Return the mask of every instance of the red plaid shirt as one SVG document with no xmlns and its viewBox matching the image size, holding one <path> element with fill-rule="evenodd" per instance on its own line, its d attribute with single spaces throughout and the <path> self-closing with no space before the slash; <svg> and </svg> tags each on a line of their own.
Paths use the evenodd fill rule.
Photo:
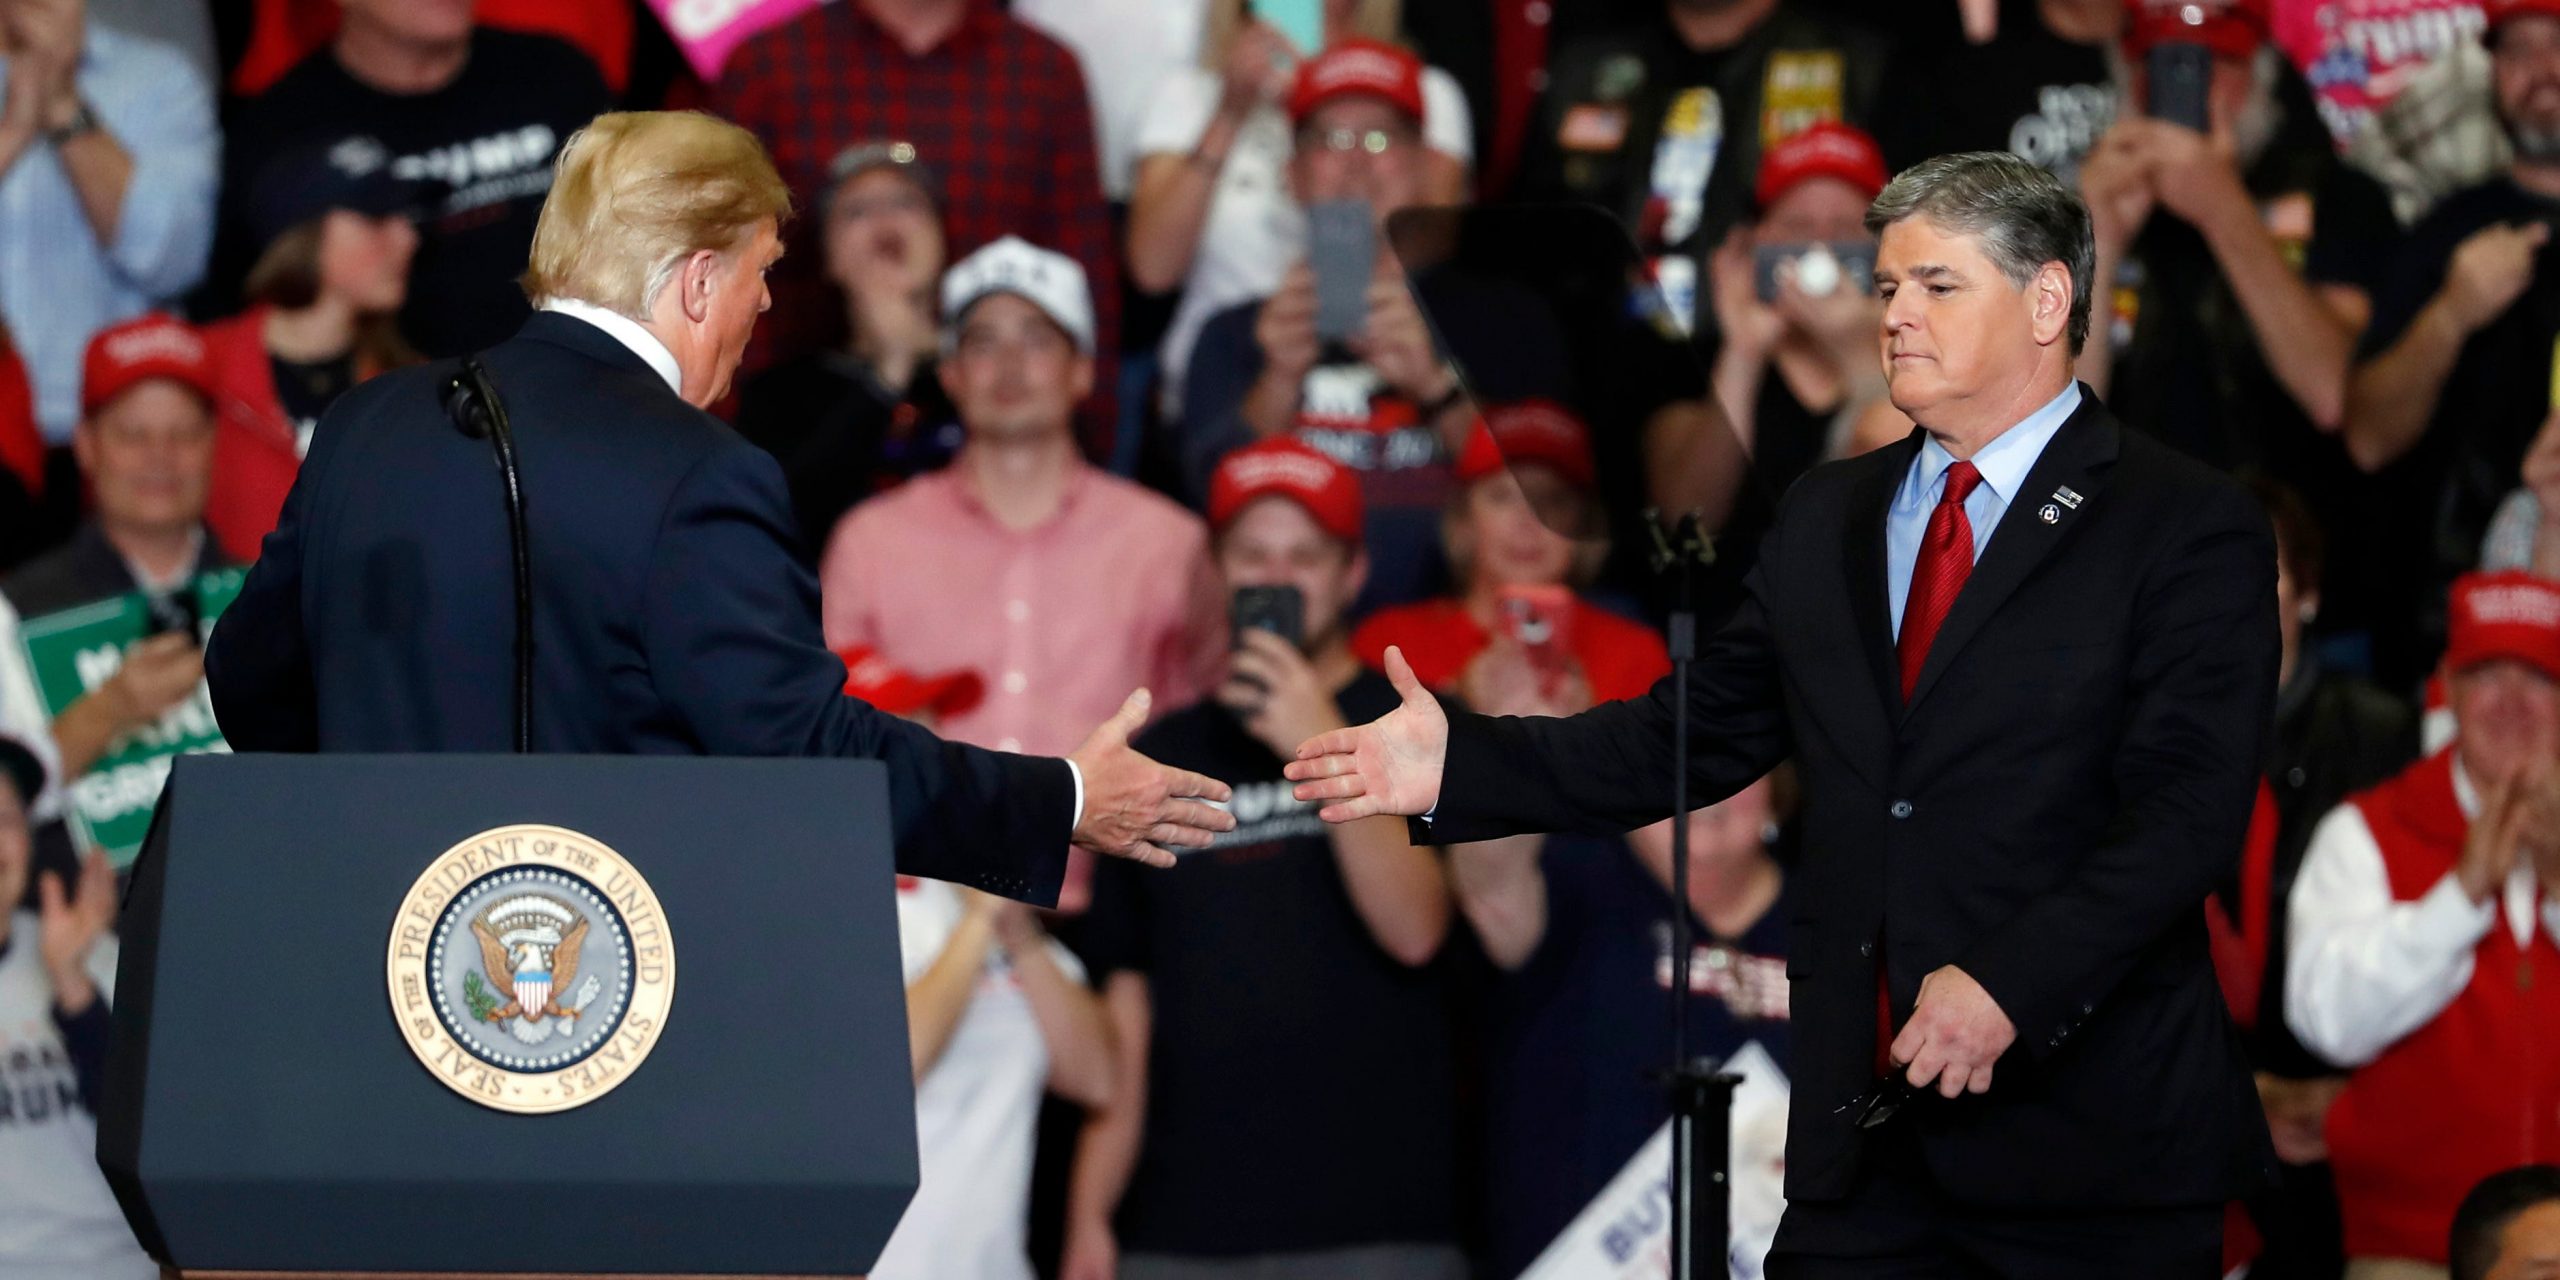
<svg viewBox="0 0 2560 1280">
<path fill-rule="evenodd" d="M 922 55 L 912 55 L 855 0 L 837 0 L 752 36 L 729 57 L 713 100 L 714 110 L 759 134 L 804 209 L 811 208 L 832 157 L 848 145 L 873 140 L 909 141 L 938 180 L 951 261 L 1007 233 L 1063 253 L 1082 264 L 1093 292 L 1101 357 L 1096 391 L 1083 416 L 1101 429 L 1087 440 L 1107 447 L 1115 388 L 1119 283 L 1113 229 L 1098 174 L 1095 133 L 1082 74 L 1073 54 L 1050 37 L 1000 11 L 991 0 L 975 0 L 955 33 Z M 823 287 L 815 217 L 802 218 L 776 283 L 776 306 L 760 336 L 758 365 L 800 353 L 822 341 L 836 304 Z"/>
</svg>

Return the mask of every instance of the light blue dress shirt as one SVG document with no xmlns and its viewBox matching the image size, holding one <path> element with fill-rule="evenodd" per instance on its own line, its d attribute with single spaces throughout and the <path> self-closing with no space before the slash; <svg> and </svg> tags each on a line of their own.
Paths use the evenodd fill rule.
<svg viewBox="0 0 2560 1280">
<path fill-rule="evenodd" d="M 48 441 L 65 442 L 76 424 L 85 345 L 96 330 L 183 295 L 202 275 L 212 238 L 220 149 L 207 19 L 201 0 L 91 0 L 77 88 L 104 128 L 126 150 L 134 165 L 113 245 L 101 246 L 57 153 L 40 138 L 0 178 L 0 309 L 32 381 L 39 423 Z M 0 92 L 5 92 L 7 68 L 0 64 Z"/>
<path fill-rule="evenodd" d="M 2082 399 L 2079 385 L 2075 381 L 2048 403 L 1996 437 L 1971 459 L 1983 479 L 1962 504 L 1973 532 L 1973 554 L 1977 564 L 1998 523 L 2044 449 Z M 1897 638 L 1916 563 L 1930 515 L 1944 492 L 1945 471 L 1957 460 L 1933 437 L 1927 437 L 1896 491 L 1886 517 L 1886 567 L 1892 624 Z"/>
</svg>

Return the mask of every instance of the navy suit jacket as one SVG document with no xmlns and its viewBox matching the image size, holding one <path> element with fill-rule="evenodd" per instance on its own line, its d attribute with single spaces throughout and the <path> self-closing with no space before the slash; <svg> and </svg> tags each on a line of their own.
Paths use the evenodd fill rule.
<svg viewBox="0 0 2560 1280">
<path fill-rule="evenodd" d="M 887 764 L 899 869 L 1045 905 L 1055 900 L 1073 819 L 1073 782 L 1064 762 L 961 747 L 843 694 L 844 666 L 822 643 L 816 583 L 802 560 L 784 480 L 774 460 L 711 416 L 684 403 L 635 353 L 587 321 L 542 312 L 484 358 L 517 437 L 534 585 L 534 748 L 542 752 L 873 757 Z M 514 607 L 506 517 L 490 444 L 459 433 L 440 402 L 450 362 L 386 374 L 345 394 L 326 416 L 262 555 L 211 637 L 206 658 L 213 703 L 229 744 L 242 751 L 505 752 L 511 742 Z"/>
<path fill-rule="evenodd" d="M 2018 1032 L 1985 1096 L 1916 1099 L 1889 1123 L 1914 1129 L 1938 1187 L 1963 1204 L 2078 1210 L 2219 1204 L 2262 1185 L 2274 1165 L 2260 1106 L 2209 959 L 2203 902 L 2236 869 L 2256 792 L 2278 668 L 2274 543 L 2268 520 L 2241 486 L 2118 422 L 2084 387 L 2084 400 L 2035 461 L 1941 625 L 1909 699 L 1900 692 L 1887 590 L 1885 512 L 1921 437 L 1811 471 L 1784 499 L 1731 620 L 1702 645 L 1689 696 L 1692 798 L 1711 804 L 1792 757 L 1803 781 L 1801 856 L 1791 884 L 1791 1098 L 1786 1177 L 1791 1200 L 1832 1200 L 1851 1193 L 1865 1144 L 1856 1102 L 1873 1086 L 1879 975 L 1898 1025 L 1909 1018 L 1926 975 L 1954 964 L 1989 992 Z M 1669 816 L 1674 688 L 1668 677 L 1647 695 L 1563 719 L 1454 718 L 1432 838 L 1457 843 L 1530 830 L 1624 830 Z"/>
</svg>

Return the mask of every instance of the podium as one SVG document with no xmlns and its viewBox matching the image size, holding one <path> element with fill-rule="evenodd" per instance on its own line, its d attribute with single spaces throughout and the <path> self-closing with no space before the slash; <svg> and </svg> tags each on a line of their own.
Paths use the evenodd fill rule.
<svg viewBox="0 0 2560 1280">
<path fill-rule="evenodd" d="M 884 771 L 877 762 L 654 757 L 207 755 L 178 760 L 128 893 L 99 1160 L 143 1246 L 177 1274 L 856 1275 L 870 1268 L 913 1192 L 918 1167 Z"/>
</svg>

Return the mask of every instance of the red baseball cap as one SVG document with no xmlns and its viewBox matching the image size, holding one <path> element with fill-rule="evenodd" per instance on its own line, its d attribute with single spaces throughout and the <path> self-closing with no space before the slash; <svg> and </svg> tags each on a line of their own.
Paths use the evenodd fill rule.
<svg viewBox="0 0 2560 1280">
<path fill-rule="evenodd" d="M 206 345 L 198 330 L 164 313 L 150 312 L 100 330 L 90 341 L 85 355 L 82 403 L 83 415 L 90 414 L 138 384 L 154 378 L 174 379 L 210 402 L 215 396 L 213 375 Z"/>
<path fill-rule="evenodd" d="M 1207 515 L 1213 528 L 1222 532 L 1248 505 L 1265 496 L 1283 496 L 1304 508 L 1326 532 L 1347 542 L 1360 542 L 1365 521 L 1359 477 L 1332 458 L 1285 436 L 1266 439 L 1230 452 L 1215 469 L 1210 486 Z"/>
<path fill-rule="evenodd" d="M 1847 182 L 1871 199 L 1887 185 L 1888 176 L 1879 146 L 1866 132 L 1835 122 L 1819 122 L 1784 138 L 1764 152 L 1757 176 L 1754 199 L 1764 211 L 1798 183 L 1817 177 L 1831 177 Z"/>
<path fill-rule="evenodd" d="M 2560 0 L 2487 0 L 2483 7 L 2485 19 L 2482 35 L 2483 41 L 2493 41 L 2499 26 L 2510 18 L 2528 15 L 2538 15 L 2560 18 Z"/>
<path fill-rule="evenodd" d="M 1459 480 L 1471 483 L 1503 471 L 1507 465 L 1535 464 L 1548 466 L 1586 492 L 1596 486 L 1596 469 L 1587 428 L 1574 415 L 1553 401 L 1533 398 L 1486 407 L 1454 468 Z"/>
<path fill-rule="evenodd" d="M 2159 44 L 2175 42 L 2202 44 L 2220 58 L 2250 59 L 2268 37 L 2269 25 L 2263 0 L 2127 0 L 2128 22 L 2122 42 L 2126 57 L 2138 60 Z"/>
<path fill-rule="evenodd" d="M 2471 573 L 2457 579 L 2450 590 L 2448 642 L 2443 664 L 2452 673 L 2493 659 L 2512 659 L 2524 662 L 2560 681 L 2560 584 L 2517 569 L 2493 573 Z"/>
<path fill-rule="evenodd" d="M 896 666 L 871 647 L 858 645 L 836 651 L 847 667 L 847 679 L 842 691 L 892 715 L 906 715 L 928 709 L 940 715 L 959 714 L 978 704 L 985 692 L 981 678 L 970 671 L 956 671 L 934 676 L 919 676 Z"/>
<path fill-rule="evenodd" d="M 1340 97 L 1358 95 L 1381 98 L 1417 122 L 1424 114 L 1422 81 L 1423 65 L 1413 53 L 1392 44 L 1363 38 L 1350 38 L 1337 43 L 1299 64 L 1286 106 L 1292 123 L 1301 122 L 1321 106 Z"/>
</svg>

